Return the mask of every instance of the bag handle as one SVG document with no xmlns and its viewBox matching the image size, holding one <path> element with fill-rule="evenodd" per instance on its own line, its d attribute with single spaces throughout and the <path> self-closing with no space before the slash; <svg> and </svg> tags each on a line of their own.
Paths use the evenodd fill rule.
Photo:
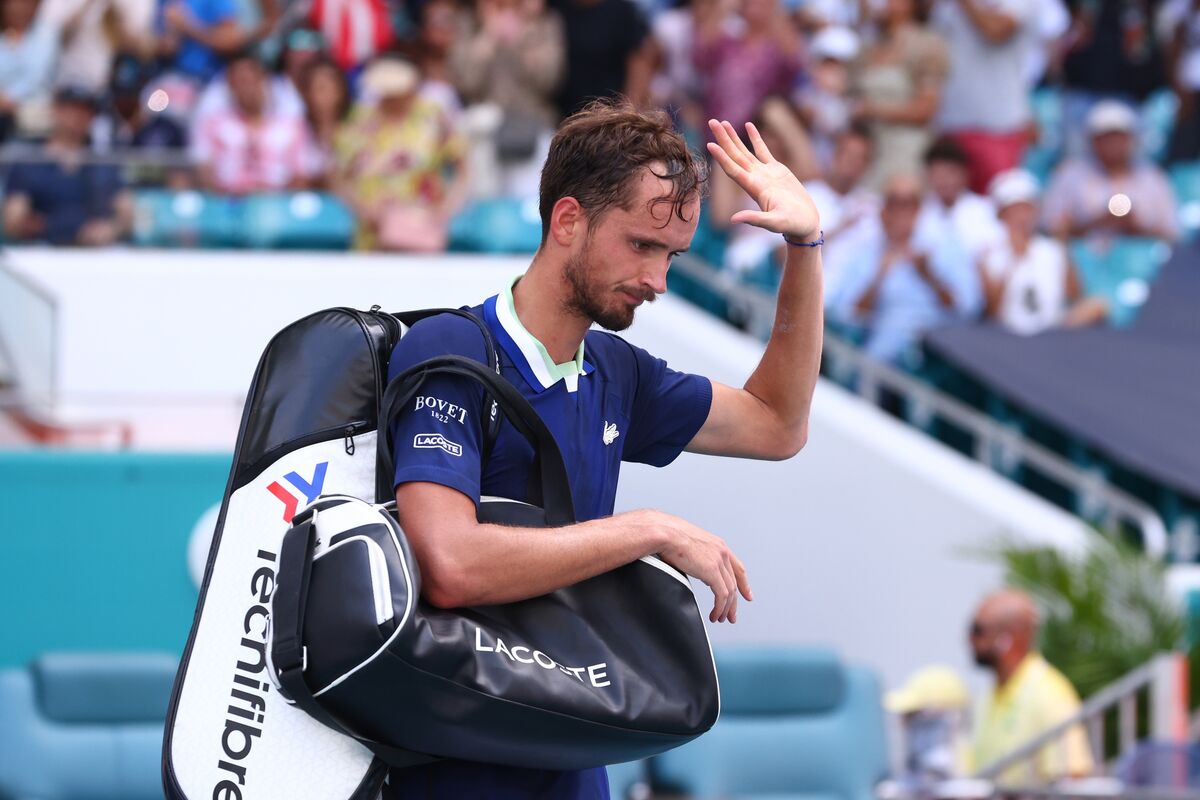
<svg viewBox="0 0 1200 800">
<path fill-rule="evenodd" d="M 274 632 L 270 663 L 274 665 L 278 682 L 298 707 L 315 719 L 336 732 L 354 739 L 395 768 L 405 768 L 441 760 L 439 757 L 399 748 L 357 735 L 347 729 L 316 700 L 304 679 L 303 672 L 305 664 L 302 641 L 303 623 L 313 562 L 317 512 L 313 510 L 295 527 L 295 535 L 301 540 L 281 549 L 278 574 L 299 575 L 296 583 L 278 582 L 272 599 L 271 622 Z"/>
<path fill-rule="evenodd" d="M 433 358 L 415 365 L 394 378 L 385 391 L 380 423 L 383 441 L 380 451 L 381 468 L 386 468 L 386 475 L 394 474 L 393 454 L 394 445 L 390 422 L 395 413 L 409 401 L 430 376 L 440 374 L 456 375 L 468 378 L 482 385 L 511 423 L 533 446 L 535 454 L 534 468 L 541 491 L 541 501 L 548 526 L 563 526 L 577 522 L 565 463 L 553 435 L 529 402 L 502 376 L 488 370 L 477 361 L 460 356 L 447 355 Z"/>
</svg>

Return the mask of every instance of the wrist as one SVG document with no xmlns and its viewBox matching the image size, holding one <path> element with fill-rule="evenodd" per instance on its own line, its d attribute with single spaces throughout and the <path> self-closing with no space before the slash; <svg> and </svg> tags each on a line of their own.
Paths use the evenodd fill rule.
<svg viewBox="0 0 1200 800">
<path fill-rule="evenodd" d="M 823 230 L 816 231 L 818 232 L 805 234 L 783 234 L 784 241 L 790 246 L 795 247 L 805 247 L 814 248 L 824 244 L 824 235 Z"/>
</svg>

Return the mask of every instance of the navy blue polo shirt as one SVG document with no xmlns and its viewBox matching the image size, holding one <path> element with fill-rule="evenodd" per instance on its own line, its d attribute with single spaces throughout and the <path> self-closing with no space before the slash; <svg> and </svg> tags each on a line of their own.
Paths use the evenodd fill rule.
<svg viewBox="0 0 1200 800">
<path fill-rule="evenodd" d="M 709 379 L 672 370 L 665 362 L 607 332 L 589 331 L 572 361 L 555 365 L 544 346 L 523 327 L 515 312 L 511 283 L 505 291 L 469 311 L 484 320 L 497 342 L 503 376 L 527 398 L 553 434 L 566 462 L 577 518 L 581 521 L 612 515 L 621 461 L 665 466 L 678 456 L 706 421 L 713 396 Z M 527 500 L 533 449 L 520 434 L 504 420 L 486 464 L 480 462 L 484 430 L 483 389 L 466 378 L 438 375 L 428 380 L 393 422 L 395 437 L 395 485 L 412 481 L 433 482 L 456 489 L 477 502 L 481 495 Z M 442 762 L 392 773 L 389 796 L 395 798 L 455 797 L 566 800 L 609 800 L 605 770 L 570 772 L 520 769 L 466 762 Z M 389 378 L 422 361 L 439 355 L 456 354 L 487 362 L 483 338 L 476 324 L 455 315 L 440 315 L 415 324 L 396 346 L 389 367 Z"/>
</svg>

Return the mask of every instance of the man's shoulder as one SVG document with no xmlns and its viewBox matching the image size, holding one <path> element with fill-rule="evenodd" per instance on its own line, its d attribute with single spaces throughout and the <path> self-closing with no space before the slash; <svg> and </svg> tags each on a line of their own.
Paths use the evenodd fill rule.
<svg viewBox="0 0 1200 800">
<path fill-rule="evenodd" d="M 486 361 L 487 349 L 483 332 L 478 324 L 457 313 L 442 313 L 428 317 L 417 322 L 403 335 L 393 351 L 393 362 L 399 360 L 410 363 L 442 355 L 459 355 L 482 361 Z M 473 316 L 480 317 L 480 309 L 476 307 L 468 310 Z"/>
</svg>

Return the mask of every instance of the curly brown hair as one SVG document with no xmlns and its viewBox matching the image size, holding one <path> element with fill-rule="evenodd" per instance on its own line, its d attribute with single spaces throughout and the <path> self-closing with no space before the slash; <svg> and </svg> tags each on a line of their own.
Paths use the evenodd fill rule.
<svg viewBox="0 0 1200 800">
<path fill-rule="evenodd" d="M 669 116 L 663 110 L 641 111 L 626 100 L 596 100 L 565 120 L 554 136 L 541 174 L 539 209 L 544 243 L 549 232 L 552 209 L 559 199 L 571 196 L 578 201 L 591 223 L 614 206 L 629 211 L 634 193 L 631 189 L 642 167 L 650 168 L 654 176 L 671 181 L 671 192 L 655 200 L 655 204 L 670 203 L 673 213 L 684 220 L 684 206 L 692 200 L 702 196 L 708 179 L 704 160 L 691 150 L 682 136 L 674 130 Z M 665 166 L 658 172 L 649 165 L 657 163 Z"/>
</svg>

